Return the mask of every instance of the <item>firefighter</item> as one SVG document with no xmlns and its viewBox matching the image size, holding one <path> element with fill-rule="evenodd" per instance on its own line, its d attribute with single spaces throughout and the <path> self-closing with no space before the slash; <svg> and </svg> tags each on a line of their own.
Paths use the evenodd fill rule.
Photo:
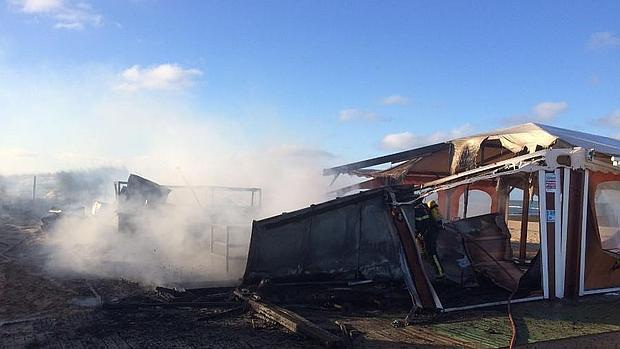
<svg viewBox="0 0 620 349">
<path fill-rule="evenodd" d="M 439 224 L 441 224 L 443 218 L 439 210 L 439 207 L 436 201 L 432 200 L 427 203 L 433 219 Z"/>
<path fill-rule="evenodd" d="M 434 206 L 428 205 L 421 203 L 414 207 L 416 226 L 416 231 L 419 241 L 422 241 L 424 255 L 431 263 L 435 269 L 438 279 L 444 278 L 444 272 L 437 254 L 437 247 L 436 243 L 439 231 L 438 223 L 441 218 L 437 205 L 433 200 Z"/>
</svg>

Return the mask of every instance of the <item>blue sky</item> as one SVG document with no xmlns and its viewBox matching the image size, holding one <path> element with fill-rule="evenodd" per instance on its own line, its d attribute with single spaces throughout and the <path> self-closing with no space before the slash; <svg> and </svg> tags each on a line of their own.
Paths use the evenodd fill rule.
<svg viewBox="0 0 620 349">
<path fill-rule="evenodd" d="M 161 112 L 162 128 L 180 118 L 191 125 L 216 125 L 218 136 L 242 151 L 264 146 L 270 149 L 283 145 L 302 153 L 325 157 L 328 164 L 344 163 L 462 135 L 532 121 L 616 137 L 620 131 L 620 2 L 452 1 L 443 2 L 393 1 L 135 1 L 8 0 L 0 4 L 0 119 L 6 123 L 0 142 L 0 157 L 32 156 L 54 152 L 76 156 L 77 150 L 86 150 L 90 159 L 110 158 L 123 151 L 139 157 L 149 141 L 125 140 L 115 149 L 91 133 L 106 110 L 124 120 L 132 117 L 131 110 Z M 53 167 L 63 167 L 66 156 L 58 157 Z"/>
</svg>

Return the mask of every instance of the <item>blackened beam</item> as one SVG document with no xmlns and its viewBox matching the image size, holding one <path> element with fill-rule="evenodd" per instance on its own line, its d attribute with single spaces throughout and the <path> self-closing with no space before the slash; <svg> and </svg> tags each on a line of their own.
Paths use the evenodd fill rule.
<svg viewBox="0 0 620 349">
<path fill-rule="evenodd" d="M 343 343 L 341 338 L 323 329 L 296 313 L 284 308 L 268 303 L 255 300 L 248 296 L 237 291 L 233 291 L 237 297 L 246 302 L 251 307 L 253 311 L 277 323 L 291 331 L 298 334 L 304 335 L 328 348 L 339 346 Z"/>
<path fill-rule="evenodd" d="M 228 191 L 238 191 L 253 192 L 257 192 L 262 190 L 261 188 L 247 187 L 234 187 L 220 186 L 198 185 L 193 186 L 181 185 L 162 185 L 165 187 L 171 189 L 193 188 L 196 189 L 210 189 Z"/>
<path fill-rule="evenodd" d="M 339 208 L 350 205 L 369 200 L 379 196 L 384 196 L 387 189 L 383 188 L 378 188 L 347 196 L 337 198 L 319 204 L 315 204 L 305 208 L 291 212 L 285 212 L 280 215 L 263 219 L 255 222 L 265 226 L 269 229 L 300 220 L 309 216 L 313 216 Z"/>
<path fill-rule="evenodd" d="M 440 143 L 436 144 L 383 156 L 360 161 L 323 170 L 323 174 L 324 176 L 348 173 L 352 171 L 378 165 L 388 163 L 394 163 L 408 160 L 417 157 L 429 155 L 442 150 L 448 149 L 451 145 L 451 143 Z"/>
</svg>

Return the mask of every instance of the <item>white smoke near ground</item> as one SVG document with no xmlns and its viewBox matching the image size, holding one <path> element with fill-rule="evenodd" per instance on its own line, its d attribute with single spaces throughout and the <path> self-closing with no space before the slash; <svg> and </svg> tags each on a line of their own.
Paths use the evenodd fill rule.
<svg viewBox="0 0 620 349">
<path fill-rule="evenodd" d="M 201 163 L 200 152 L 206 163 L 217 163 L 218 158 L 209 156 L 209 148 L 197 147 L 185 148 L 174 147 L 179 155 L 174 168 L 163 166 L 157 170 L 155 165 L 175 164 L 172 158 L 164 158 L 165 153 L 140 159 L 141 174 L 150 179 L 161 179 L 160 183 L 187 186 L 183 189 L 172 189 L 166 204 L 152 210 L 138 211 L 133 218 L 138 221 L 139 228 L 133 232 L 119 231 L 117 218 L 118 208 L 113 203 L 93 216 L 62 218 L 50 233 L 48 242 L 51 270 L 62 273 L 78 273 L 103 277 L 120 277 L 145 283 L 172 285 L 234 283 L 242 276 L 249 243 L 252 220 L 294 210 L 325 199 L 327 180 L 320 176 L 320 160 L 297 154 L 299 150 L 259 150 L 246 154 L 235 154 L 235 161 L 219 163 L 217 170 L 210 173 L 208 166 L 192 166 L 192 162 Z M 217 191 L 211 203 L 211 191 L 200 185 L 210 185 L 261 188 L 261 205 L 258 207 L 259 194 L 255 193 L 255 207 L 250 206 L 252 200 L 250 192 L 235 192 Z"/>
<path fill-rule="evenodd" d="M 137 231 L 118 231 L 116 222 L 117 218 L 115 210 L 106 210 L 92 217 L 70 217 L 60 220 L 49 235 L 47 246 L 50 254 L 48 268 L 54 272 L 71 276 L 82 275 L 89 277 L 114 278 L 122 278 L 140 282 L 149 285 L 193 285 L 227 283 L 235 283 L 241 275 L 243 267 L 231 261 L 227 272 L 224 253 L 214 254 L 210 252 L 210 237 L 207 222 L 195 214 L 197 210 L 167 207 L 144 213 L 139 217 L 143 225 Z M 235 239 L 248 239 L 246 234 Z"/>
<path fill-rule="evenodd" d="M 173 190 L 169 197 L 168 204 L 151 211 L 137 213 L 140 226 L 134 233 L 118 232 L 115 205 L 92 217 L 71 217 L 61 220 L 51 233 L 49 241 L 50 267 L 54 272 L 77 273 L 102 277 L 120 277 L 149 284 L 181 285 L 219 282 L 234 283 L 242 276 L 249 243 L 252 220 L 290 211 L 324 200 L 329 180 L 321 176 L 321 170 L 331 154 L 297 146 L 282 145 L 255 149 L 241 149 L 234 141 L 243 136 L 239 130 L 219 131 L 218 126 L 198 120 L 175 117 L 171 119 L 161 115 L 157 118 L 133 118 L 132 124 L 126 121 L 118 136 L 141 139 L 148 148 L 144 153 L 133 157 L 118 156 L 129 170 L 164 185 L 184 186 L 188 188 Z M 217 193 L 219 202 L 209 203 L 209 190 L 199 190 L 202 185 L 261 188 L 261 207 L 248 207 L 251 193 Z M 219 231 L 211 250 L 211 230 L 214 223 Z M 226 239 L 231 247 L 226 253 Z M 231 139 L 223 139 L 224 134 L 230 135 Z"/>
<path fill-rule="evenodd" d="M 199 112 L 193 109 L 191 97 L 181 93 L 174 95 L 117 95 L 111 87 L 118 81 L 98 77 L 93 72 L 94 82 L 79 81 L 67 87 L 53 80 L 41 82 L 27 77 L 13 80 L 13 85 L 0 83 L 0 104 L 6 101 L 6 113 L 3 121 L 8 137 L 0 141 L 0 170 L 4 173 L 23 173 L 59 171 L 82 171 L 103 166 L 122 168 L 163 185 L 198 187 L 203 185 L 262 188 L 262 205 L 258 208 L 243 207 L 249 198 L 224 198 L 221 207 L 209 205 L 207 193 L 196 199 L 198 189 L 177 190 L 170 195 L 171 202 L 140 215 L 141 229 L 133 233 L 119 232 L 115 200 L 108 200 L 96 215 L 91 215 L 87 206 L 83 215 L 64 214 L 49 233 L 46 244 L 49 270 L 58 274 L 124 278 L 150 284 L 233 281 L 242 276 L 244 262 L 234 262 L 227 270 L 221 259 L 221 251 L 211 252 L 211 225 L 228 226 L 235 256 L 246 254 L 252 220 L 294 210 L 326 199 L 330 179 L 322 176 L 320 171 L 334 161 L 334 155 L 322 150 L 319 145 L 299 143 L 294 135 L 266 130 L 262 135 L 244 125 L 243 118 L 235 119 Z M 19 90 L 29 91 L 32 85 L 39 88 L 37 104 L 32 104 L 28 92 L 21 98 Z M 109 87 L 101 92 L 101 85 Z"/>
</svg>

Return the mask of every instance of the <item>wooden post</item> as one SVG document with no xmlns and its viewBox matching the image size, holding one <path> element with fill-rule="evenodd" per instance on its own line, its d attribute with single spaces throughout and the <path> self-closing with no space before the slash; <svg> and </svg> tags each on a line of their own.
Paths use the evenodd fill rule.
<svg viewBox="0 0 620 349">
<path fill-rule="evenodd" d="M 468 205 L 469 199 L 469 189 L 470 185 L 468 184 L 467 183 L 466 188 L 464 194 L 464 208 L 463 215 L 462 219 L 467 218 Z"/>
<path fill-rule="evenodd" d="M 583 201 L 583 196 L 584 180 L 585 174 L 583 170 L 572 170 L 570 177 L 569 191 L 566 195 L 570 196 L 568 210 L 567 238 L 566 249 L 565 293 L 565 297 L 576 298 L 579 296 L 580 278 L 580 266 L 582 223 Z"/>
<path fill-rule="evenodd" d="M 554 216 L 550 213 L 557 213 L 557 210 L 560 206 L 556 199 L 556 193 L 559 189 L 557 184 L 560 182 L 558 171 L 548 171 L 540 170 L 538 175 L 542 176 L 539 180 L 539 201 L 544 196 L 545 206 L 540 208 L 541 222 L 541 234 L 546 234 L 546 243 L 541 245 L 541 249 L 546 249 L 547 268 L 548 290 L 548 296 L 552 299 L 556 298 L 556 267 L 556 251 L 556 241 L 559 237 L 556 236 L 556 227 L 557 221 L 561 219 L 559 215 Z M 545 258 L 544 253 L 540 256 Z"/>
<path fill-rule="evenodd" d="M 390 207 L 390 213 L 392 217 L 393 225 L 399 237 L 407 268 L 403 271 L 408 273 L 408 276 L 412 283 L 413 289 L 409 290 L 414 301 L 415 306 L 426 310 L 441 309 L 441 304 L 436 294 L 433 286 L 426 273 L 424 263 L 420 254 L 419 248 L 414 237 L 412 225 L 408 222 L 402 206 L 398 207 Z"/>
<path fill-rule="evenodd" d="M 527 240 L 528 231 L 529 215 L 530 191 L 530 184 L 528 179 L 528 183 L 523 191 L 522 206 L 521 227 L 520 236 L 519 259 L 520 263 L 524 263 L 526 258 Z"/>
</svg>

